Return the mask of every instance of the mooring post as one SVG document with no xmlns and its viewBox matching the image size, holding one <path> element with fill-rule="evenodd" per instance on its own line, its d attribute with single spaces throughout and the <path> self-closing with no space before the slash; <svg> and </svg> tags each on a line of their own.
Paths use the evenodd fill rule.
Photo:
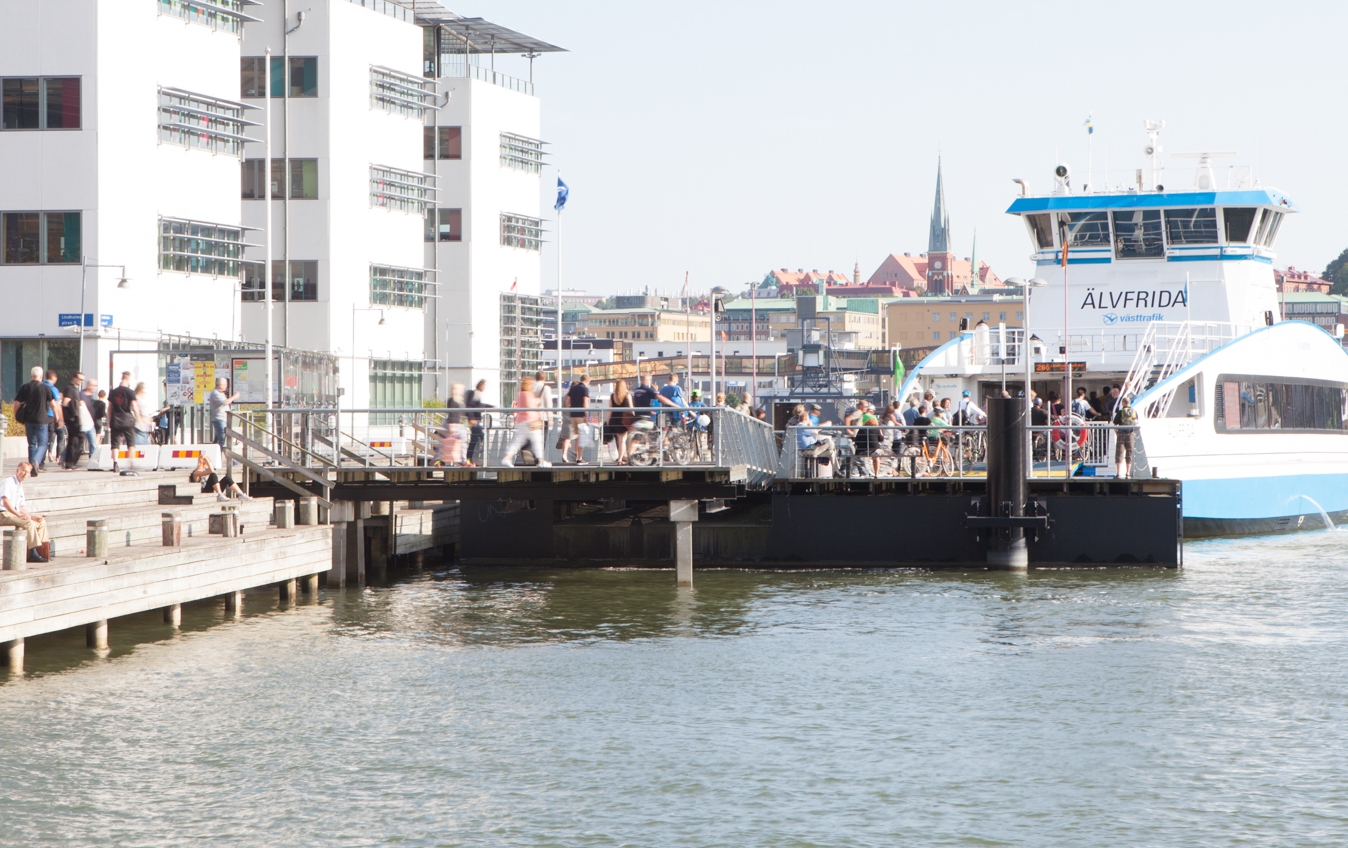
<svg viewBox="0 0 1348 848">
<path fill-rule="evenodd" d="M 91 520 L 86 521 L 86 555 L 90 558 L 106 558 L 108 554 L 108 521 L 105 519 Z"/>
<path fill-rule="evenodd" d="M 16 527 L 4 531 L 3 548 L 3 570 L 26 570 L 27 560 L 27 534 L 25 529 Z"/>
<path fill-rule="evenodd" d="M 1027 481 L 1026 424 L 1023 400 L 1011 398 L 989 398 L 987 410 L 987 505 L 984 513 L 992 517 L 1015 518 L 1024 517 L 1028 490 Z M 990 567 L 1022 571 L 1028 569 L 1028 550 L 1023 527 L 989 527 L 987 561 Z"/>
<path fill-rule="evenodd" d="M 235 591 L 224 594 L 225 606 L 225 614 L 227 618 L 236 618 L 242 615 L 244 593 L 241 591 Z"/>
<path fill-rule="evenodd" d="M 12 640 L 0 644 L 0 648 L 3 648 L 3 657 L 5 665 L 9 668 L 12 673 L 22 673 L 24 664 L 25 644 L 23 637 L 18 637 Z"/>
<path fill-rule="evenodd" d="M 173 604 L 164 608 L 163 612 L 164 622 L 176 628 L 181 626 L 181 604 Z"/>
<path fill-rule="evenodd" d="M 290 603 L 296 601 L 297 591 L 297 581 L 293 578 L 279 583 L 279 593 L 281 603 Z"/>
<path fill-rule="evenodd" d="M 698 521 L 698 502 L 694 500 L 673 500 L 669 502 L 670 521 L 674 523 L 675 558 L 677 586 L 690 588 L 693 584 L 693 522 Z"/>
<path fill-rule="evenodd" d="M 298 525 L 316 525 L 319 523 L 318 512 L 318 501 L 316 497 L 306 497 L 300 499 L 297 521 Z"/>
<path fill-rule="evenodd" d="M 108 640 L 108 621 L 105 619 L 86 624 L 86 643 L 87 647 L 97 650 L 107 650 L 109 645 Z"/>
<path fill-rule="evenodd" d="M 162 516 L 162 544 L 166 547 L 175 547 L 181 545 L 182 529 L 181 514 L 176 512 L 164 512 Z"/>
<path fill-rule="evenodd" d="M 295 519 L 293 501 L 286 499 L 278 499 L 274 501 L 274 524 L 277 529 L 290 529 L 294 527 Z"/>
</svg>

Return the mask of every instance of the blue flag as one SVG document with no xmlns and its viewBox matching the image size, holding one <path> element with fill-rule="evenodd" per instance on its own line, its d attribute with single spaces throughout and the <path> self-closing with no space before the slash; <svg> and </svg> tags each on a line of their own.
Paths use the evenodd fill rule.
<svg viewBox="0 0 1348 848">
<path fill-rule="evenodd" d="M 558 175 L 557 184 L 557 196 L 554 209 L 559 212 L 563 210 L 569 195 L 569 188 Z"/>
</svg>

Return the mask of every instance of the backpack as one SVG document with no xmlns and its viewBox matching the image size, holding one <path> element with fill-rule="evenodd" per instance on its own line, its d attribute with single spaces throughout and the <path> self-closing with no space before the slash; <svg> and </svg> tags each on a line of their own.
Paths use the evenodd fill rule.
<svg viewBox="0 0 1348 848">
<path fill-rule="evenodd" d="M 1117 416 L 1119 424 L 1123 426 L 1131 426 L 1136 425 L 1138 418 L 1137 411 L 1130 406 L 1125 408 L 1120 409 Z"/>
</svg>

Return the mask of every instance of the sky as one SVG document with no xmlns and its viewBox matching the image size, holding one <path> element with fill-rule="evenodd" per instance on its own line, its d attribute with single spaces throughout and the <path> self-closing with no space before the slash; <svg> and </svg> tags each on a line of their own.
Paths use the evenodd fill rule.
<svg viewBox="0 0 1348 848">
<path fill-rule="evenodd" d="M 1340 150 L 1348 115 L 1340 99 L 1345 83 L 1341 36 L 1348 26 L 1348 2 L 1103 2 L 700 2 L 667 3 L 443 0 L 460 15 L 481 16 L 570 50 L 535 60 L 534 75 L 552 167 L 543 173 L 548 217 L 558 168 L 571 191 L 564 219 L 561 272 L 564 287 L 605 294 L 651 289 L 678 294 L 686 272 L 696 292 L 721 284 L 736 291 L 775 268 L 850 271 L 859 262 L 864 281 L 888 254 L 926 251 L 938 156 L 942 159 L 955 252 L 968 257 L 977 232 L 978 256 L 1003 277 L 1029 275 L 1030 242 L 1020 221 L 1004 213 L 1023 178 L 1035 193 L 1049 190 L 1055 164 L 1067 163 L 1078 186 L 1088 174 L 1086 118 L 1094 120 L 1092 182 L 1128 183 L 1145 163 L 1143 120 L 1163 120 L 1163 182 L 1173 189 L 1192 185 L 1194 160 L 1168 159 L 1173 152 L 1234 151 L 1240 155 L 1213 162 L 1222 181 L 1229 165 L 1252 166 L 1260 184 L 1290 194 L 1302 213 L 1282 225 L 1276 263 L 1319 272 L 1348 245 L 1348 186 Z M 543 288 L 556 285 L 556 241 L 543 249 Z M 522 59 L 501 57 L 497 69 L 528 75 Z"/>
</svg>

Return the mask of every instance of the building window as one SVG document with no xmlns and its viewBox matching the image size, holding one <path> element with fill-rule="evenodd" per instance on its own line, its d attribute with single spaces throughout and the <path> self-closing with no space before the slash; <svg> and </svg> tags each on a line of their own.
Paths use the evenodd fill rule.
<svg viewBox="0 0 1348 848">
<path fill-rule="evenodd" d="M 286 274 L 284 260 L 272 260 L 272 297 L 274 301 L 318 301 L 317 274 L 318 262 L 290 260 L 290 275 Z M 242 301 L 247 302 L 264 302 L 265 281 L 263 262 L 242 262 Z M 289 285 L 287 298 L 287 280 Z"/>
<path fill-rule="evenodd" d="M 286 57 L 272 57 L 270 66 L 271 94 L 273 98 L 293 97 L 317 97 L 317 75 L 318 59 L 314 57 L 289 57 L 289 86 L 286 85 L 286 77 L 283 73 Z M 266 57 L 242 57 L 241 62 L 241 96 L 245 98 L 262 98 L 266 96 Z"/>
<path fill-rule="evenodd" d="M 542 221 L 536 218 L 506 213 L 502 213 L 500 217 L 501 234 L 500 238 L 502 246 L 515 247 L 537 251 L 541 251 L 542 237 Z"/>
<path fill-rule="evenodd" d="M 400 170 L 386 166 L 370 165 L 370 205 L 421 215 L 434 204 L 434 175 Z"/>
<path fill-rule="evenodd" d="M 240 277 L 240 263 L 243 247 L 242 228 L 180 219 L 160 218 L 160 270 L 233 277 Z"/>
<path fill-rule="evenodd" d="M 81 260 L 82 217 L 80 212 L 7 212 L 0 215 L 0 260 L 5 264 L 78 264 Z"/>
<path fill-rule="evenodd" d="M 542 148 L 543 142 L 528 137 L 507 133 L 500 133 L 500 157 L 502 166 L 534 173 L 541 173 L 543 152 Z"/>
<path fill-rule="evenodd" d="M 424 128 L 423 141 L 423 154 L 425 159 L 429 160 L 434 159 L 457 160 L 462 159 L 462 128 L 457 126 L 429 126 Z"/>
<path fill-rule="evenodd" d="M 542 299 L 536 296 L 502 293 L 500 297 L 500 365 L 501 399 L 503 404 L 512 404 L 523 376 L 532 374 L 542 368 Z"/>
<path fill-rule="evenodd" d="M 999 312 L 999 322 L 1005 322 L 1007 319 L 1007 312 Z"/>
<path fill-rule="evenodd" d="M 391 113 L 415 118 L 422 120 L 429 104 L 434 98 L 432 82 L 385 67 L 370 66 L 371 106 Z"/>
<path fill-rule="evenodd" d="M 317 159 L 289 159 L 290 169 L 289 189 L 291 199 L 317 199 Z M 242 199 L 266 199 L 266 170 L 263 159 L 245 159 L 242 163 Z M 282 182 L 286 159 L 272 159 L 270 170 L 272 199 L 281 199 L 285 196 Z"/>
<path fill-rule="evenodd" d="M 241 118 L 244 104 L 170 88 L 159 88 L 159 135 L 161 142 L 233 155 L 241 155 L 244 127 L 257 125 Z"/>
<path fill-rule="evenodd" d="M 392 306 L 419 309 L 424 309 L 426 293 L 428 271 L 420 269 L 370 265 L 370 302 L 372 306 Z"/>
<path fill-rule="evenodd" d="M 426 218 L 425 241 L 457 242 L 462 241 L 462 209 L 433 209 L 427 211 Z"/>
<path fill-rule="evenodd" d="M 369 387 L 370 407 L 384 409 L 416 409 L 421 407 L 423 366 L 421 362 L 371 359 L 369 365 Z M 396 424 L 397 415 L 371 415 L 371 424 Z"/>
<path fill-rule="evenodd" d="M 0 83 L 0 129 L 79 129 L 81 125 L 81 78 L 77 77 L 21 78 L 4 78 Z"/>
<path fill-rule="evenodd" d="M 159 0 L 159 14 L 180 18 L 189 22 L 208 26 L 214 29 L 231 33 L 239 33 L 245 21 L 259 22 L 258 18 L 245 15 L 240 11 L 244 0 L 210 0 L 204 3 L 197 0 Z"/>
<path fill-rule="evenodd" d="M 933 341 L 941 341 L 941 333 L 938 331 L 934 331 L 932 334 Z"/>
</svg>

